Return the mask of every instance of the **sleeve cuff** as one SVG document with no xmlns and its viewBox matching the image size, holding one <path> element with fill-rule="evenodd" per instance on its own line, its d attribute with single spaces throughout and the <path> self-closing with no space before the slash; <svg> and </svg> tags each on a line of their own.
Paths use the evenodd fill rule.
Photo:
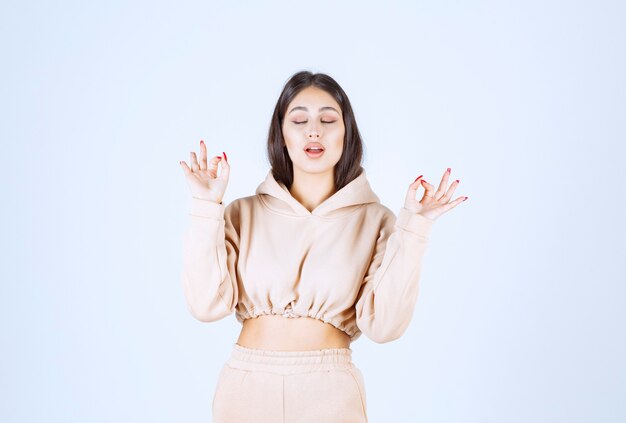
<svg viewBox="0 0 626 423">
<path fill-rule="evenodd" d="M 213 201 L 201 199 L 192 196 L 191 203 L 191 209 L 190 213 L 191 215 L 220 220 L 224 218 L 224 213 L 225 207 L 223 203 L 217 203 Z"/>
<path fill-rule="evenodd" d="M 436 221 L 411 211 L 404 207 L 402 207 L 399 212 L 396 222 L 396 225 L 401 228 L 427 239 L 429 238 L 432 228 L 435 222 Z"/>
</svg>

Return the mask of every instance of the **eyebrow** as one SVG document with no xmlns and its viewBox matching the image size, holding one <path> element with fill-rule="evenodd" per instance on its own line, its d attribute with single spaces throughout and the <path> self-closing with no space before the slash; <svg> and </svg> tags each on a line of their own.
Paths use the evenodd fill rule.
<svg viewBox="0 0 626 423">
<path fill-rule="evenodd" d="M 321 112 L 325 110 L 332 110 L 339 114 L 341 114 L 333 107 L 329 106 L 326 106 L 319 108 L 319 112 Z M 297 106 L 293 108 L 287 113 L 289 114 L 294 111 L 297 110 L 301 110 L 308 111 L 308 108 L 303 106 Z"/>
</svg>

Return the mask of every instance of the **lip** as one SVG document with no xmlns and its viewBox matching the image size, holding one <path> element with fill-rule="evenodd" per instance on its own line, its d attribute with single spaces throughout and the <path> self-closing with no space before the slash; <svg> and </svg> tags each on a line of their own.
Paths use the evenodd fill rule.
<svg viewBox="0 0 626 423">
<path fill-rule="evenodd" d="M 310 142 L 306 144 L 303 150 L 306 152 L 307 149 L 310 148 L 314 147 L 321 148 L 323 153 L 325 149 L 322 144 L 321 144 L 317 142 Z"/>
<path fill-rule="evenodd" d="M 305 149 L 305 153 L 309 158 L 313 158 L 314 159 L 323 156 L 324 152 L 324 150 L 322 150 L 318 152 L 306 151 Z"/>
</svg>

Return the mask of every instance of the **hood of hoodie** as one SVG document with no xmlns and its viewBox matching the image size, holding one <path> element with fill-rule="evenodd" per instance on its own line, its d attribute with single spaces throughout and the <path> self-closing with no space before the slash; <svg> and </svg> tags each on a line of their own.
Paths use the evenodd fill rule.
<svg viewBox="0 0 626 423">
<path fill-rule="evenodd" d="M 283 183 L 276 181 L 270 168 L 265 179 L 256 189 L 256 193 L 268 208 L 278 213 L 298 217 L 314 216 L 329 217 L 338 217 L 352 211 L 355 206 L 371 203 L 380 203 L 379 197 L 372 190 L 367 179 L 366 173 L 364 168 L 362 168 L 361 174 L 321 203 L 311 212 L 304 207 L 301 203 L 294 198 Z"/>
</svg>

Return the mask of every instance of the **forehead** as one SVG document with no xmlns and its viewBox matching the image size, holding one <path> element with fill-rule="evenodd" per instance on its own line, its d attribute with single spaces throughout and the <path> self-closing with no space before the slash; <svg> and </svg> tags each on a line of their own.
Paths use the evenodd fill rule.
<svg viewBox="0 0 626 423">
<path fill-rule="evenodd" d="M 297 94 L 289 104 L 287 108 L 287 114 L 295 107 L 301 106 L 307 108 L 309 112 L 317 112 L 319 108 L 326 106 L 330 106 L 336 109 L 341 114 L 341 107 L 329 93 L 319 88 L 311 86 L 304 89 Z"/>
</svg>

